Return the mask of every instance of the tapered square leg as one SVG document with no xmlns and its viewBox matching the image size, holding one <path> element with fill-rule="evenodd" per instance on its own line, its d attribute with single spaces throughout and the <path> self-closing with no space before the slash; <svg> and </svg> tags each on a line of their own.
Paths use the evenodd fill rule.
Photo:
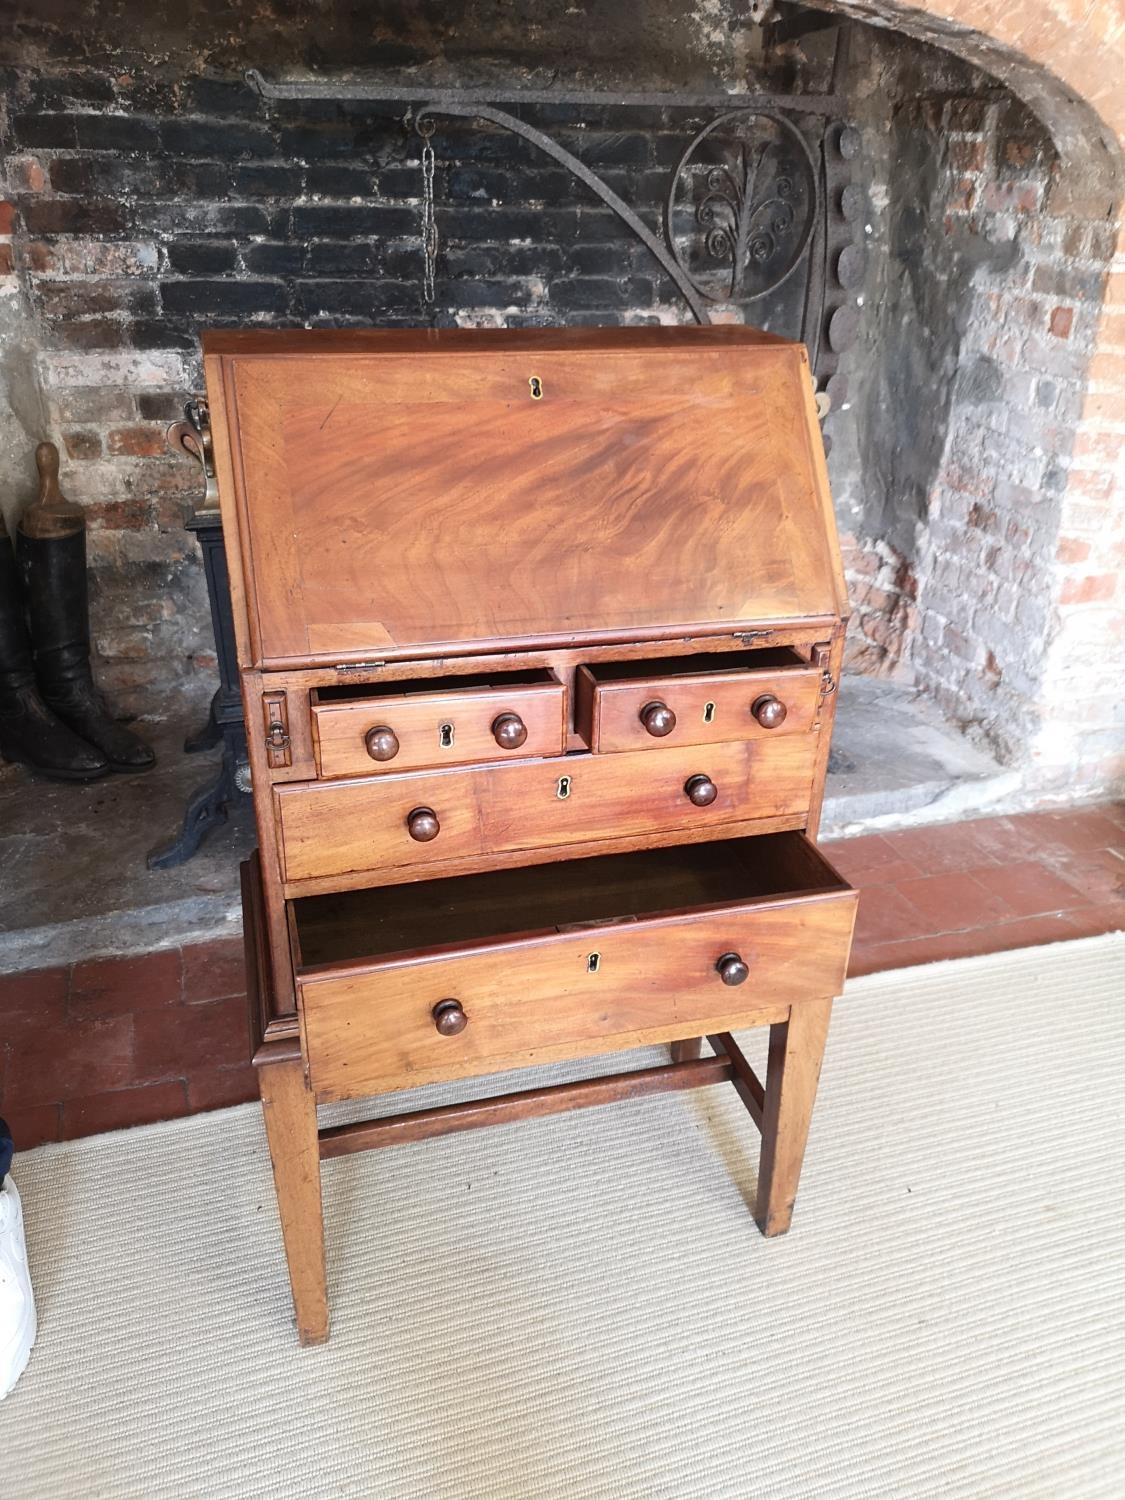
<svg viewBox="0 0 1125 1500">
<path fill-rule="evenodd" d="M 673 1063 L 697 1060 L 701 1055 L 702 1047 L 702 1038 L 692 1038 L 671 1043 L 671 1059 Z"/>
<path fill-rule="evenodd" d="M 315 1098 L 308 1085 L 300 1056 L 262 1063 L 257 1070 L 299 1339 L 303 1345 L 326 1342 L 329 1330 L 324 1233 Z"/>
<path fill-rule="evenodd" d="M 819 1077 L 832 1006 L 830 999 L 800 1002 L 792 1007 L 788 1021 L 771 1025 L 762 1125 L 762 1138 L 755 1218 L 765 1236 L 779 1235 L 789 1230 Z"/>
</svg>

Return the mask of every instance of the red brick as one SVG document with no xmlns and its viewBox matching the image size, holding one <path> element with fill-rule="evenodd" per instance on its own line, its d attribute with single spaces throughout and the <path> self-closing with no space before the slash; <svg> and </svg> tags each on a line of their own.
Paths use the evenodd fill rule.
<svg viewBox="0 0 1125 1500">
<path fill-rule="evenodd" d="M 99 459 L 102 455 L 102 445 L 100 437 L 96 432 L 77 430 L 64 432 L 63 437 L 67 455 L 70 459 L 85 461 Z"/>
<path fill-rule="evenodd" d="M 203 1111 L 227 1107 L 253 1101 L 259 1098 L 256 1071 L 252 1065 L 242 1067 L 194 1072 L 187 1081 L 189 1103 L 192 1111 Z"/>
<path fill-rule="evenodd" d="M 65 1020 L 70 972 L 67 967 L 55 967 L 4 975 L 0 975 L 0 1036 L 8 1024 L 19 1017 L 43 1024 L 61 1022 Z"/>
<path fill-rule="evenodd" d="M 70 1002 L 71 1015 L 84 1018 L 113 1015 L 179 1006 L 182 996 L 181 957 L 179 948 L 142 954 L 89 960 L 75 964 L 72 976 Z"/>
<path fill-rule="evenodd" d="M 1116 574 L 1104 574 L 1102 575 L 1090 575 L 1077 579 L 1068 579 L 1064 581 L 1060 594 L 1060 605 L 1101 602 L 1112 599 L 1116 593 L 1118 578 Z"/>
<path fill-rule="evenodd" d="M 1072 308 L 1057 306 L 1051 310 L 1049 321 L 1049 331 L 1057 337 L 1064 339 L 1068 338 L 1072 329 L 1074 313 Z"/>
<path fill-rule="evenodd" d="M 1059 562 L 1066 564 L 1072 564 L 1085 561 L 1090 555 L 1090 543 L 1082 539 L 1073 537 L 1060 537 L 1058 542 L 1056 555 Z"/>
<path fill-rule="evenodd" d="M 4 243 L 0 245 L 0 275 L 11 275 L 14 271 L 14 259 L 13 248 L 10 243 Z"/>
<path fill-rule="evenodd" d="M 189 1112 L 186 1087 L 183 1081 L 117 1090 L 64 1101 L 62 1106 L 61 1139 L 71 1139 L 182 1116 Z"/>
<path fill-rule="evenodd" d="M 56 1103 L 26 1106 L 14 1106 L 6 1102 L 3 1107 L 3 1115 L 9 1127 L 17 1155 L 36 1146 L 60 1139 L 61 1119 L 61 1106 Z"/>
<path fill-rule="evenodd" d="M 15 205 L 8 201 L 0 201 L 0 235 L 7 236 L 13 233 L 15 214 Z"/>
<path fill-rule="evenodd" d="M 183 991 L 185 1000 L 189 1003 L 219 999 L 234 995 L 246 995 L 245 959 L 242 937 L 185 946 L 183 950 Z"/>
<path fill-rule="evenodd" d="M 167 453 L 164 428 L 134 426 L 111 430 L 107 437 L 107 451 L 115 456 L 156 457 Z"/>
<path fill-rule="evenodd" d="M 105 1019 L 45 1027 L 24 1023 L 11 1031 L 8 1044 L 9 1056 L 4 1098 L 5 1106 L 49 1103 L 123 1088 L 134 1082 L 133 1017 L 116 1016 Z"/>
<path fill-rule="evenodd" d="M 134 1017 L 136 1032 L 136 1078 L 153 1081 L 165 1078 L 186 1078 L 198 1070 L 241 1066 L 248 1062 L 251 1054 L 248 1006 L 244 996 L 140 1013 Z"/>
</svg>

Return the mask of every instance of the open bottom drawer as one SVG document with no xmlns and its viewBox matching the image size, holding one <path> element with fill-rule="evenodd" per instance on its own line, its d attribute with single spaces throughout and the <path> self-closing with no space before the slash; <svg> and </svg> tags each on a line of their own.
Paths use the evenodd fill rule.
<svg viewBox="0 0 1125 1500">
<path fill-rule="evenodd" d="M 309 898 L 291 903 L 295 966 L 312 1084 L 321 1100 L 346 1098 L 780 1020 L 796 1000 L 835 995 L 843 985 L 857 897 L 802 834 L 784 834 L 586 859 L 524 869 Z"/>
</svg>

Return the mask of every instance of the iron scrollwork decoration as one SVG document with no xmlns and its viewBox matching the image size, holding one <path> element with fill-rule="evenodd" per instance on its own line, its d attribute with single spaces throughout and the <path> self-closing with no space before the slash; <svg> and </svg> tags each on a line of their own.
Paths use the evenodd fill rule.
<svg viewBox="0 0 1125 1500">
<path fill-rule="evenodd" d="M 778 287 L 798 266 L 810 243 L 819 204 L 816 161 L 801 131 L 780 114 L 741 109 L 718 117 L 696 135 L 677 164 L 666 205 L 666 231 L 669 245 L 694 287 L 712 302 L 753 301 Z"/>
<path fill-rule="evenodd" d="M 560 89 L 455 89 L 431 91 L 417 85 L 309 78 L 275 83 L 251 69 L 246 77 L 264 98 L 409 104 L 408 123 L 430 122 L 436 115 L 478 121 L 512 132 L 561 165 L 611 209 L 661 266 L 698 323 L 709 325 L 714 304 L 752 304 L 755 323 L 807 344 L 821 416 L 846 399 L 846 383 L 838 368 L 840 356 L 857 336 L 859 295 L 867 263 L 861 240 L 867 194 L 851 179 L 861 143 L 858 131 L 839 120 L 846 103 L 841 86 L 847 59 L 847 27 L 836 17 L 813 12 L 785 19 L 764 3 L 760 20 L 788 39 L 818 28 L 837 31 L 830 91 L 798 94 L 608 94 Z M 694 135 L 675 168 L 667 196 L 661 234 L 585 162 L 523 118 L 497 106 L 504 104 L 717 111 L 714 118 Z"/>
</svg>

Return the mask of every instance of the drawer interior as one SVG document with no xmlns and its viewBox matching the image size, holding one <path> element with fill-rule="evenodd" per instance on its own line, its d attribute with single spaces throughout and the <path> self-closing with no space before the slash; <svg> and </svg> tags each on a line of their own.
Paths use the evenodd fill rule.
<svg viewBox="0 0 1125 1500">
<path fill-rule="evenodd" d="M 774 671 L 785 668 L 807 668 L 809 663 L 790 647 L 778 647 L 727 653 L 706 653 L 697 655 L 602 663 L 587 665 L 585 669 L 596 682 L 624 682 L 657 678 L 696 676 L 711 676 L 741 671 Z"/>
<path fill-rule="evenodd" d="M 517 689 L 531 686 L 556 685 L 558 680 L 548 668 L 515 671 L 472 674 L 400 681 L 330 685 L 313 689 L 312 704 L 387 698 L 399 698 L 417 695 L 438 695 L 445 698 L 460 691 Z"/>
<path fill-rule="evenodd" d="M 297 966 L 304 969 L 584 925 L 601 925 L 668 912 L 788 896 L 848 890 L 847 885 L 803 834 L 786 832 L 727 841 L 593 857 L 460 877 L 302 898 L 290 903 Z"/>
</svg>

